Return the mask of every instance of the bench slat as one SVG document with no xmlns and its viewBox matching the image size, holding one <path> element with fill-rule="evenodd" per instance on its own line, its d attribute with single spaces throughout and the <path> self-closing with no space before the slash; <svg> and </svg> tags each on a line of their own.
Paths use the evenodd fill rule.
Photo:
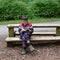
<svg viewBox="0 0 60 60">
<path fill-rule="evenodd" d="M 31 39 L 31 41 L 42 41 L 47 40 L 45 41 L 54 40 L 59 40 L 60 42 L 60 36 L 32 36 Z M 7 42 L 14 41 L 20 41 L 22 40 L 18 38 L 20 37 L 7 37 L 5 41 Z"/>
<path fill-rule="evenodd" d="M 53 23 L 55 24 L 51 23 L 46 23 L 48 24 L 44 23 L 36 23 L 34 24 L 35 23 L 31 24 L 34 26 L 32 27 L 60 27 L 60 24 L 57 24 Z M 18 27 L 20 25 L 18 24 L 10 24 L 6 27 Z"/>
<path fill-rule="evenodd" d="M 56 34 L 56 32 L 33 32 L 33 35 L 45 34 Z M 15 32 L 15 35 L 19 35 L 19 32 Z"/>
</svg>

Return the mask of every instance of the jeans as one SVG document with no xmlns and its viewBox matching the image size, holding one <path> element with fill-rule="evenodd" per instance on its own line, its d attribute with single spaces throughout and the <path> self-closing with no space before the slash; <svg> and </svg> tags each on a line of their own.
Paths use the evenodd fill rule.
<svg viewBox="0 0 60 60">
<path fill-rule="evenodd" d="M 27 32 L 22 33 L 20 34 L 20 38 L 22 41 L 22 46 L 25 47 L 26 47 L 27 43 L 27 40 L 29 40 L 32 34 L 33 33 Z"/>
</svg>

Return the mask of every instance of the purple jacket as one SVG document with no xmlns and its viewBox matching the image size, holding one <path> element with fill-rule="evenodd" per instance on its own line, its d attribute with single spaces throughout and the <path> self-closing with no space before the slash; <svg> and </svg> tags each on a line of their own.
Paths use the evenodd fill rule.
<svg viewBox="0 0 60 60">
<path fill-rule="evenodd" d="M 28 23 L 25 27 L 23 23 L 20 24 L 19 27 L 18 31 L 21 32 L 22 28 L 23 29 L 29 28 L 33 33 L 33 28 L 32 23 L 28 22 Z"/>
<path fill-rule="evenodd" d="M 31 36 L 33 32 L 33 28 L 32 23 L 28 23 L 25 27 L 23 23 L 22 22 L 19 26 L 19 29 L 18 30 L 20 34 L 20 40 L 21 38 L 24 42 L 25 41 L 31 38 Z M 27 27 L 32 31 L 30 32 L 21 32 L 22 28 L 23 29 L 25 30 Z"/>
</svg>

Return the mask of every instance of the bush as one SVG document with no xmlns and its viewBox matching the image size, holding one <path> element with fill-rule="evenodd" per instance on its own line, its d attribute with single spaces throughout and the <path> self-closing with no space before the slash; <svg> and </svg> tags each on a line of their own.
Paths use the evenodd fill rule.
<svg viewBox="0 0 60 60">
<path fill-rule="evenodd" d="M 31 10 L 34 14 L 35 16 L 44 17 L 53 17 L 60 16 L 60 13 L 59 15 L 60 11 L 60 5 L 59 5 L 57 0 L 44 0 L 46 1 L 42 0 L 44 1 L 40 0 L 36 0 L 35 2 L 34 0 L 31 6 Z"/>
<path fill-rule="evenodd" d="M 4 20 L 8 20 L 17 19 L 21 18 L 22 15 L 27 15 L 28 14 L 28 10 L 26 4 L 24 2 L 20 1 L 18 2 L 17 0 L 16 2 L 12 3 L 14 2 L 11 2 L 7 4 L 6 5 L 6 1 L 4 6 L 3 4 L 3 7 L 0 7 L 0 9 L 1 15 L 0 13 L 1 17 L 0 15 L 0 21 L 1 19 Z"/>
<path fill-rule="evenodd" d="M 60 4 L 59 0 L 0 0 L 0 21 L 5 20 L 11 20 L 20 19 L 22 15 L 26 15 L 30 18 L 39 17 L 60 17 Z"/>
</svg>

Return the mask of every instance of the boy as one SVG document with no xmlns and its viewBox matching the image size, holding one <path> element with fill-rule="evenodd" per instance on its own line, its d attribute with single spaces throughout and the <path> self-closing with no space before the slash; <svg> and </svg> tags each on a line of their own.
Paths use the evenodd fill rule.
<svg viewBox="0 0 60 60">
<path fill-rule="evenodd" d="M 28 44 L 30 51 L 34 51 L 35 50 L 31 44 L 29 39 L 31 38 L 33 32 L 33 28 L 32 23 L 28 22 L 28 18 L 26 16 L 22 16 L 22 23 L 19 25 L 19 29 L 18 30 L 20 34 L 20 38 L 22 41 L 22 46 L 23 48 L 21 53 L 22 55 L 26 54 L 26 48 Z"/>
</svg>

